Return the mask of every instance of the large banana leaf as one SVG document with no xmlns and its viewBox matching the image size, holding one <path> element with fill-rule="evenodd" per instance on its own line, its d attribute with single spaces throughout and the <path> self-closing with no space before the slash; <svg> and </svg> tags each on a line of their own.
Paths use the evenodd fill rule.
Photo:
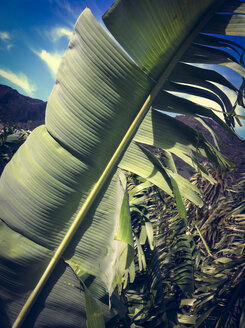
<svg viewBox="0 0 245 328">
<path fill-rule="evenodd" d="M 85 306 L 87 310 L 87 325 L 101 327 L 101 311 L 107 321 L 114 314 L 113 309 L 109 312 L 104 306 L 110 302 L 104 295 L 111 295 L 117 284 L 121 284 L 124 274 L 131 263 L 133 244 L 130 222 L 125 178 L 118 167 L 131 170 L 143 176 L 175 196 L 180 208 L 183 196 L 202 206 L 199 192 L 167 165 L 163 167 L 143 148 L 142 143 L 159 146 L 184 159 L 188 163 L 196 167 L 192 152 L 199 148 L 201 153 L 209 157 L 221 165 L 227 166 L 228 162 L 194 130 L 153 109 L 149 111 L 155 100 L 163 105 L 163 109 L 174 109 L 175 98 L 177 112 L 183 111 L 191 115 L 207 116 L 226 126 L 211 110 L 194 104 L 190 110 L 174 96 L 161 92 L 168 77 L 173 82 L 171 77 L 179 60 L 221 2 L 212 0 L 199 2 L 195 0 L 185 1 L 162 0 L 146 1 L 117 1 L 104 18 L 106 24 L 129 54 L 131 58 L 118 46 L 94 18 L 87 7 L 76 22 L 74 33 L 58 71 L 57 78 L 47 106 L 45 125 L 36 129 L 6 167 L 1 178 L 0 190 L 1 204 L 0 217 L 1 263 L 0 319 L 3 326 L 24 327 L 85 327 Z M 223 95 L 210 86 L 210 91 L 223 102 L 223 111 L 230 111 Z M 217 72 L 216 77 L 238 93 L 237 89 L 225 81 Z M 92 304 L 96 304 L 96 314 L 91 313 Z M 169 102 L 163 103 L 164 96 Z M 140 130 L 135 134 L 142 122 Z"/>
</svg>

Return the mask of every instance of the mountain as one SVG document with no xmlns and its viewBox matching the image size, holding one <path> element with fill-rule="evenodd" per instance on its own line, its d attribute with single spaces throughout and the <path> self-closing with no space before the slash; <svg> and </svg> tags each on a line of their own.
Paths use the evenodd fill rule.
<svg viewBox="0 0 245 328">
<path fill-rule="evenodd" d="M 32 127 L 42 124 L 44 121 L 45 111 L 47 102 L 22 95 L 17 91 L 8 86 L 0 84 L 0 120 L 4 123 L 10 122 L 13 123 L 21 123 L 20 126 L 28 122 L 26 121 L 31 121 L 34 123 L 28 123 L 32 125 Z"/>
<path fill-rule="evenodd" d="M 211 119 L 207 118 L 203 118 L 203 120 L 207 126 L 209 126 L 215 133 L 217 142 L 218 142 L 221 153 L 234 162 L 236 166 L 233 173 L 236 177 L 240 177 L 242 173 L 245 173 L 245 141 L 240 139 L 234 135 L 229 134 L 224 128 Z M 184 123 L 201 132 L 210 143 L 214 145 L 214 141 L 212 136 L 208 130 L 197 120 L 193 117 L 180 115 L 176 117 L 176 118 Z M 188 178 L 194 173 L 191 167 L 184 162 L 180 159 L 176 157 L 176 165 L 180 174 Z"/>
</svg>

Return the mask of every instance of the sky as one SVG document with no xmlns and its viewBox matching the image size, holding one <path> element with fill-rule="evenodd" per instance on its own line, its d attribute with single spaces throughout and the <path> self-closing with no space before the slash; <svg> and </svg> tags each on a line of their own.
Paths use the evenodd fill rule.
<svg viewBox="0 0 245 328">
<path fill-rule="evenodd" d="M 0 84 L 5 84 L 15 89 L 22 94 L 47 101 L 53 87 L 56 72 L 63 54 L 67 46 L 76 21 L 81 12 L 88 6 L 91 10 L 98 21 L 102 22 L 101 17 L 104 13 L 112 4 L 113 0 L 46 0 L 0 0 Z"/>
<path fill-rule="evenodd" d="M 115 0 L 0 0 L 0 84 L 5 84 L 15 89 L 22 94 L 47 101 L 53 87 L 58 66 L 68 44 L 76 21 L 83 10 L 88 6 L 98 21 L 103 24 L 101 17 L 112 4 Z M 238 86 L 241 84 L 241 79 L 238 74 L 234 73 L 229 69 L 219 68 L 220 72 L 228 77 L 231 82 Z M 201 102 L 201 104 L 219 109 L 215 103 L 189 96 L 191 100 Z M 237 128 L 237 132 L 245 139 L 245 128 Z M 231 99 L 235 99 L 231 91 L 226 90 Z M 245 38 L 242 39 L 243 46 L 245 46 Z M 244 110 L 239 113 L 244 115 Z"/>
</svg>

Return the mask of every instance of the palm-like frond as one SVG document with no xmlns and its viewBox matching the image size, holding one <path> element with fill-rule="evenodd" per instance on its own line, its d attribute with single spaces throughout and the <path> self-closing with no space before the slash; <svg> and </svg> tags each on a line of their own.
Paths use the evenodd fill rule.
<svg viewBox="0 0 245 328">
<path fill-rule="evenodd" d="M 224 111 L 225 120 L 230 124 L 234 123 L 231 118 L 227 115 L 232 109 L 231 103 L 222 90 L 211 82 L 215 82 L 227 87 L 236 92 L 244 94 L 244 90 L 240 90 L 220 74 L 210 69 L 197 67 L 192 65 L 196 63 L 203 64 L 219 64 L 229 67 L 243 76 L 245 71 L 243 65 L 244 48 L 237 42 L 220 37 L 208 35 L 202 33 L 226 35 L 237 35 L 244 36 L 244 18 L 242 14 L 244 9 L 244 3 L 234 0 L 229 7 L 225 4 L 218 3 L 206 12 L 206 21 L 201 20 L 187 40 L 185 39 L 188 34 L 188 25 L 184 26 L 185 17 L 192 18 L 200 3 L 185 2 L 181 4 L 167 1 L 151 4 L 146 0 L 142 6 L 133 5 L 134 13 L 129 12 L 130 2 L 119 1 L 104 15 L 104 20 L 109 30 L 135 61 L 156 81 L 159 77 L 159 68 L 170 63 L 173 55 L 175 61 L 179 60 L 166 79 L 163 89 L 173 91 L 173 82 L 177 84 L 178 92 L 182 92 L 207 97 L 207 92 L 197 86 L 207 89 L 211 92 L 208 99 L 214 99 L 216 95 L 216 100 Z M 165 92 L 161 92 L 153 104 L 157 108 L 182 114 L 203 115 L 218 120 L 212 111 L 202 110 L 201 106 L 188 102 L 181 102 L 181 109 L 177 106 L 181 99 L 171 97 Z M 176 53 L 173 45 L 169 47 L 171 33 L 175 35 L 174 41 L 185 40 L 185 45 Z M 180 83 L 193 84 L 196 87 L 188 89 Z M 132 32 L 126 33 L 134 25 L 139 27 Z M 208 9 L 210 3 L 206 2 L 202 10 Z M 229 15 L 225 14 L 228 8 L 233 8 Z M 208 17 L 213 17 L 215 10 L 217 12 L 207 25 Z M 146 17 L 144 24 L 140 24 L 142 17 Z M 171 32 L 167 23 L 171 19 Z M 145 28 L 148 32 L 143 38 Z M 119 19 L 113 19 L 120 13 Z M 232 17 L 231 13 L 237 13 Z M 127 20 L 127 24 L 123 23 Z M 162 51 L 163 55 L 159 55 Z"/>
<path fill-rule="evenodd" d="M 245 206 L 244 201 L 244 177 L 235 180 L 233 176 L 224 175 L 218 185 L 212 187 L 203 181 L 195 182 L 202 183 L 206 191 L 207 204 L 203 209 L 202 214 L 190 208 L 190 218 L 194 219 L 211 253 L 209 257 L 202 242 L 200 239 L 201 253 L 199 266 L 196 268 L 197 288 L 197 299 L 194 305 L 193 313 L 197 314 L 204 313 L 202 318 L 205 324 L 211 327 L 238 327 L 244 304 L 244 297 L 241 289 L 244 283 L 243 267 L 244 259 L 243 249 L 244 239 L 244 232 L 243 227 Z M 210 317 L 205 317 L 205 311 L 211 310 Z M 206 301 L 201 303 L 201 299 Z M 201 326 L 201 320 L 199 320 Z"/>
<path fill-rule="evenodd" d="M 245 209 L 244 196 L 244 177 L 238 180 L 233 174 L 222 172 L 223 176 L 215 186 L 197 174 L 192 177 L 192 182 L 205 192 L 205 206 L 200 209 L 191 203 L 187 204 L 187 222 L 177 216 L 176 204 L 169 196 L 161 195 L 152 189 L 148 189 L 148 198 L 153 201 L 149 215 L 154 227 L 155 247 L 153 252 L 146 248 L 147 268 L 144 274 L 139 274 L 138 279 L 142 278 L 141 285 L 145 286 L 149 280 L 155 283 L 147 289 L 150 295 L 142 294 L 151 301 L 157 295 L 153 302 L 146 303 L 140 314 L 131 318 L 137 327 L 160 327 L 164 325 L 171 327 L 176 327 L 180 324 L 184 327 L 238 327 L 243 318 L 244 304 L 245 300 L 243 291 L 244 285 L 244 213 Z M 137 287 L 134 291 L 135 298 L 139 297 Z M 129 286 L 130 290 L 134 290 L 134 283 Z M 159 290 L 154 293 L 154 286 L 158 286 Z M 140 307 L 136 302 L 134 308 Z"/>
</svg>

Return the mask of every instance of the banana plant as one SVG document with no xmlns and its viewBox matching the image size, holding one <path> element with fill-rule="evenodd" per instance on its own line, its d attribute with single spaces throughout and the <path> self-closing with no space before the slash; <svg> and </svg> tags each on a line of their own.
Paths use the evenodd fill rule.
<svg viewBox="0 0 245 328">
<path fill-rule="evenodd" d="M 244 94 L 243 87 L 238 88 L 219 73 L 206 68 L 198 67 L 195 63 L 224 65 L 245 77 L 242 59 L 244 50 L 237 42 L 208 34 L 244 35 L 244 3 L 236 1 L 156 0 L 115 1 L 103 18 L 109 30 L 119 42 L 120 47 L 96 20 L 87 7 L 78 19 L 71 40 L 60 65 L 54 87 L 49 98 L 46 111 L 45 124 L 35 129 L 18 151 L 3 172 L 0 185 L 1 210 L 0 233 L 1 275 L 0 286 L 0 320 L 3 327 L 101 327 L 122 309 L 114 292 L 116 286 L 120 285 L 133 257 L 133 246 L 126 182 L 122 169 L 134 172 L 175 197 L 180 215 L 184 218 L 183 198 L 187 198 L 199 206 L 203 204 L 199 190 L 179 175 L 174 165 L 171 154 L 177 155 L 189 164 L 202 171 L 207 178 L 212 179 L 197 161 L 198 154 L 208 157 L 219 166 L 227 167 L 231 164 L 196 131 L 161 111 L 211 118 L 233 133 L 226 123 L 210 109 L 170 93 L 176 90 L 214 100 L 218 103 L 227 123 L 232 126 L 236 117 L 235 109 L 219 85 L 225 86 L 235 93 L 241 105 Z M 146 145 L 161 147 L 166 151 L 166 160 L 163 165 L 156 160 Z"/>
</svg>

